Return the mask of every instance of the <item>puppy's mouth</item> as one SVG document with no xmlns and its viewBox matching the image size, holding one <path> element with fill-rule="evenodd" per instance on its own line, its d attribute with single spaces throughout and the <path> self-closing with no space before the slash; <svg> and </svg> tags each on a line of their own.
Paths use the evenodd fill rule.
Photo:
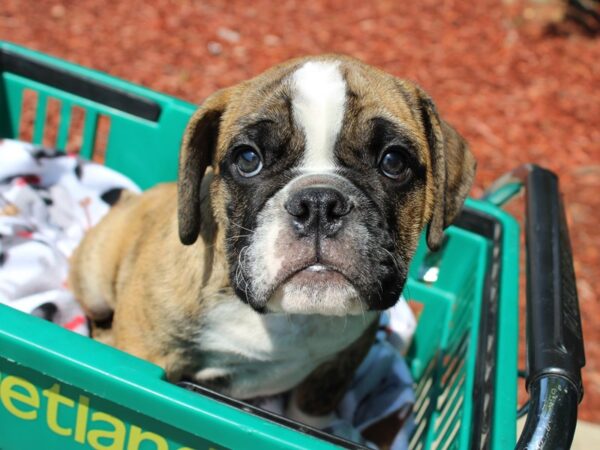
<svg viewBox="0 0 600 450">
<path fill-rule="evenodd" d="M 358 314 L 365 310 L 362 306 L 358 289 L 347 274 L 340 268 L 324 262 L 312 262 L 299 265 L 293 269 L 285 271 L 272 285 L 270 291 L 266 297 L 265 311 L 290 313 L 335 315 Z"/>
<path fill-rule="evenodd" d="M 290 271 L 274 284 L 274 291 L 280 286 L 289 283 L 299 283 L 308 286 L 316 284 L 315 289 L 320 284 L 325 283 L 329 285 L 342 284 L 353 284 L 350 278 L 341 270 L 331 265 L 319 263 L 312 263 L 300 267 L 294 270 Z"/>
</svg>

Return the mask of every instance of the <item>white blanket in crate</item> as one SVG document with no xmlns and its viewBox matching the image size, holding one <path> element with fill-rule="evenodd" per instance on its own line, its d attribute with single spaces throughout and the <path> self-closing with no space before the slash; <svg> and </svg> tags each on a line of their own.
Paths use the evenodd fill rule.
<svg viewBox="0 0 600 450">
<path fill-rule="evenodd" d="M 54 150 L 41 148 L 18 141 L 5 139 L 0 141 L 0 301 L 22 311 L 44 317 L 81 334 L 88 334 L 86 321 L 73 296 L 66 287 L 68 268 L 68 258 L 87 230 L 100 220 L 109 209 L 111 203 L 122 189 L 139 191 L 138 187 L 127 178 L 101 165 L 85 162 L 73 155 L 65 155 Z"/>
<path fill-rule="evenodd" d="M 84 335 L 88 334 L 87 322 L 75 299 L 66 286 L 69 257 L 87 230 L 99 221 L 118 197 L 122 189 L 140 191 L 134 183 L 122 175 L 101 165 L 84 161 L 75 156 L 13 140 L 0 139 L 0 302 L 25 312 L 39 316 Z M 397 342 L 405 342 L 414 329 L 416 321 L 402 300 L 398 305 L 382 317 L 382 329 L 375 344 L 357 373 L 337 412 L 337 419 L 328 430 L 342 437 L 365 443 L 359 432 L 381 419 L 394 414 L 407 415 L 414 401 L 411 376 L 397 348 Z M 413 427 L 412 415 L 408 414 L 405 425 L 397 436 L 392 449 L 397 450 L 407 448 L 407 438 Z M 261 407 L 282 413 L 284 395 L 262 400 Z"/>
</svg>

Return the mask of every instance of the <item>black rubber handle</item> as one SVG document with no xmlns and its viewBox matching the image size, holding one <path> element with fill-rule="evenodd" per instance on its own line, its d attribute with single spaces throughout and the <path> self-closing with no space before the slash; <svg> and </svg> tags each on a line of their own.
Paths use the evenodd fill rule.
<svg viewBox="0 0 600 450">
<path fill-rule="evenodd" d="M 557 177 L 551 172 L 533 165 L 528 174 L 526 184 L 527 212 L 526 221 L 527 271 L 527 306 L 529 383 L 540 377 L 550 374 L 560 375 L 568 379 L 582 394 L 581 369 L 585 364 L 582 332 L 570 243 L 563 205 L 560 197 Z"/>
<path fill-rule="evenodd" d="M 554 450 L 570 448 L 576 425 L 578 404 L 581 400 L 583 393 L 581 369 L 585 364 L 583 340 L 570 241 L 558 179 L 554 173 L 535 165 L 526 165 L 512 173 L 524 183 L 526 190 L 526 251 L 527 287 L 527 345 L 529 374 L 527 384 L 531 403 L 526 423 L 516 448 L 520 450 Z"/>
</svg>

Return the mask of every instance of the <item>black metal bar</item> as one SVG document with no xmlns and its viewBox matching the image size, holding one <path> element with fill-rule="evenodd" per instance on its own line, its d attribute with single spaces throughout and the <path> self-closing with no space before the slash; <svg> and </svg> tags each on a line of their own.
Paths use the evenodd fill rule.
<svg viewBox="0 0 600 450">
<path fill-rule="evenodd" d="M 516 446 L 517 450 L 553 450 L 570 448 L 576 425 L 578 404 L 583 394 L 581 369 L 585 364 L 583 341 L 570 242 L 558 180 L 554 173 L 535 165 L 519 167 L 512 175 L 523 182 L 526 188 L 526 226 L 527 312 L 528 390 L 530 394 L 530 407 L 525 427 Z"/>
<path fill-rule="evenodd" d="M 84 77 L 38 60 L 33 59 L 0 47 L 0 72 L 4 71 L 13 73 L 44 84 L 122 111 L 147 120 L 158 121 L 161 111 L 161 106 L 154 101 L 121 89 L 101 83 L 93 79 Z"/>
<path fill-rule="evenodd" d="M 246 402 L 229 397 L 189 381 L 183 381 L 176 384 L 186 389 L 206 396 L 223 403 L 237 408 L 257 416 L 261 418 L 278 424 L 294 430 L 329 442 L 342 448 L 350 450 L 369 450 L 369 448 L 358 443 L 349 441 L 345 439 L 279 415 L 257 407 Z"/>
</svg>

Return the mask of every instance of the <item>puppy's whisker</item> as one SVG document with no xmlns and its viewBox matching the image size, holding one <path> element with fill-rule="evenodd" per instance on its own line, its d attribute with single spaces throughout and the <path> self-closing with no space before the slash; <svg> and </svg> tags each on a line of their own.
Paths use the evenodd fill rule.
<svg viewBox="0 0 600 450">
<path fill-rule="evenodd" d="M 248 233 L 250 234 L 242 234 L 234 236 L 228 237 L 229 238 L 224 238 L 225 241 L 231 241 L 236 240 L 242 238 L 249 237 L 253 235 L 253 233 Z"/>
<path fill-rule="evenodd" d="M 399 262 L 396 256 L 388 250 L 387 249 L 382 247 L 382 248 L 390 257 L 396 269 L 399 273 L 402 273 L 401 267 Z"/>
<path fill-rule="evenodd" d="M 243 287 L 246 297 L 248 297 L 248 292 L 249 284 L 244 274 L 244 268 L 243 264 L 244 258 L 244 254 L 249 248 L 249 244 L 243 247 L 238 256 L 238 262 L 236 270 L 236 283 L 241 286 L 243 281 Z"/>
<path fill-rule="evenodd" d="M 359 301 L 359 305 L 361 309 L 361 313 L 362 317 L 363 325 L 366 325 L 366 313 L 364 305 L 365 304 L 361 301 Z"/>
<path fill-rule="evenodd" d="M 235 242 L 235 241 L 240 239 L 241 238 L 245 238 L 253 236 L 253 233 L 245 234 L 244 234 L 233 236 L 226 238 L 221 239 L 225 242 Z M 205 248 L 209 249 L 214 247 L 218 245 L 218 243 L 213 243 L 215 244 L 208 245 L 207 244 Z"/>
<path fill-rule="evenodd" d="M 237 222 L 230 221 L 231 224 L 243 230 L 250 232 L 252 235 L 254 232 L 254 230 L 249 229 L 241 225 L 236 223 Z"/>
</svg>

